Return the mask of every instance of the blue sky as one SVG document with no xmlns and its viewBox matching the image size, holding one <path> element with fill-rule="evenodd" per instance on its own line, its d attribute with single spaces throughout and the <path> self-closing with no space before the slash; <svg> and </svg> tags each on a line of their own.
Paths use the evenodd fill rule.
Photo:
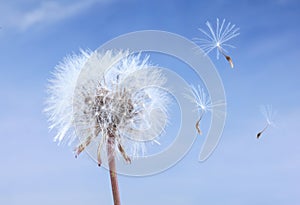
<svg viewBox="0 0 300 205">
<path fill-rule="evenodd" d="M 226 19 L 238 25 L 241 35 L 232 41 L 237 48 L 229 51 L 235 62 L 235 69 L 230 69 L 225 59 L 216 60 L 214 53 L 210 56 L 222 78 L 227 97 L 228 115 L 223 136 L 217 148 L 211 157 L 202 164 L 197 161 L 203 138 L 199 137 L 188 155 L 175 166 L 161 174 L 141 178 L 120 176 L 121 199 L 124 205 L 181 204 L 199 204 L 216 205 L 220 204 L 241 205 L 255 204 L 296 205 L 300 204 L 300 167 L 299 132 L 300 98 L 299 85 L 300 27 L 298 26 L 300 17 L 300 4 L 297 0 L 235 1 L 215 0 L 209 1 L 147 1 L 127 0 L 47 1 L 29 0 L 25 2 L 20 0 L 5 1 L 0 0 L 0 97 L 0 134 L 1 140 L 0 203 L 9 205 L 24 204 L 36 205 L 41 204 L 74 204 L 111 204 L 112 200 L 107 170 L 98 167 L 86 154 L 75 160 L 73 156 L 72 147 L 58 146 L 52 142 L 53 132 L 49 133 L 46 118 L 42 112 L 44 105 L 46 83 L 55 65 L 67 54 L 77 51 L 81 48 L 95 49 L 107 41 L 124 33 L 147 29 L 163 30 L 176 33 L 191 39 L 202 34 L 196 28 L 203 27 L 207 19 L 214 22 L 217 17 Z M 265 104 L 272 104 L 277 111 L 276 126 L 268 130 L 259 141 L 255 137 L 256 133 L 264 126 L 265 120 L 258 107 Z"/>
</svg>

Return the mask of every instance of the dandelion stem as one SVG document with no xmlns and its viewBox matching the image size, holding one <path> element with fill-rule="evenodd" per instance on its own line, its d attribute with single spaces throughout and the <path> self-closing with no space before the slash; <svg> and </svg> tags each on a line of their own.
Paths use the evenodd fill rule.
<svg viewBox="0 0 300 205">
<path fill-rule="evenodd" d="M 111 184 L 113 197 L 114 203 L 114 205 L 119 205 L 121 204 L 120 200 L 120 196 L 119 192 L 117 175 L 116 171 L 116 167 L 114 153 L 115 136 L 112 133 L 111 135 L 110 133 L 107 145 L 107 151 L 109 163 L 109 168 Z"/>
</svg>

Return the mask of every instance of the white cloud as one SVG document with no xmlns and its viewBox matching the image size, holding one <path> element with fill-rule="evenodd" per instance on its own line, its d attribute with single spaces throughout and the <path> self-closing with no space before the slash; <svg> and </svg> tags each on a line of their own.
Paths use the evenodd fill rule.
<svg viewBox="0 0 300 205">
<path fill-rule="evenodd" d="M 67 2 L 63 1 L 52 1 L 48 0 L 41 3 L 31 1 L 31 6 L 26 6 L 27 8 L 20 2 L 14 2 L 14 4 L 5 3 L 1 3 L 0 13 L 2 14 L 2 19 L 0 19 L 0 23 L 2 23 L 4 27 L 12 28 L 16 28 L 22 31 L 26 30 L 37 25 L 53 23 L 75 16 L 86 10 L 90 8 L 97 3 L 107 3 L 113 0 L 102 0 L 70 1 Z"/>
</svg>

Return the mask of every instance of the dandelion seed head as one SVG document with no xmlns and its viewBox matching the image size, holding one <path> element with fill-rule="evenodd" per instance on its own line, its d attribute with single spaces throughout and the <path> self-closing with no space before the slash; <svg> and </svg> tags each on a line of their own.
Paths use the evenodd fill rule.
<svg viewBox="0 0 300 205">
<path fill-rule="evenodd" d="M 206 55 L 215 49 L 216 49 L 217 60 L 218 59 L 221 52 L 224 56 L 224 51 L 225 53 L 227 52 L 226 47 L 233 48 L 234 48 L 234 46 L 230 44 L 226 43 L 230 40 L 235 37 L 239 35 L 239 28 L 229 22 L 226 25 L 226 21 L 224 18 L 221 24 L 218 18 L 217 19 L 215 28 L 208 20 L 206 23 L 207 28 L 208 26 L 208 31 L 207 31 L 203 29 L 199 28 L 199 31 L 203 33 L 205 37 L 206 38 L 195 38 L 196 43 L 198 43 L 200 47 L 204 51 L 205 55 Z"/>
<path fill-rule="evenodd" d="M 166 79 L 160 69 L 156 68 L 149 63 L 149 57 L 142 59 L 140 54 L 132 54 L 127 51 L 108 51 L 104 53 L 94 52 L 83 52 L 79 55 L 75 55 L 63 61 L 63 63 L 58 65 L 48 87 L 49 93 L 47 106 L 45 110 L 49 117 L 50 125 L 51 128 L 56 128 L 58 133 L 54 140 L 59 142 L 66 141 L 72 143 L 77 136 L 81 143 L 77 150 L 78 154 L 86 147 L 95 144 L 101 149 L 106 147 L 109 137 L 113 135 L 117 143 L 114 146 L 114 150 L 122 150 L 119 145 L 124 145 L 125 151 L 130 153 L 130 155 L 135 156 L 145 152 L 145 144 L 149 141 L 157 140 L 157 138 L 163 131 L 168 120 L 168 113 L 167 108 L 171 101 L 167 93 L 160 88 L 164 86 Z"/>
<path fill-rule="evenodd" d="M 198 111 L 201 112 L 206 112 L 211 110 L 212 109 L 212 105 L 211 101 L 209 97 L 203 88 L 199 85 L 196 87 L 192 85 L 190 85 L 190 90 L 188 91 L 190 94 L 186 96 L 189 99 L 196 105 Z"/>
</svg>

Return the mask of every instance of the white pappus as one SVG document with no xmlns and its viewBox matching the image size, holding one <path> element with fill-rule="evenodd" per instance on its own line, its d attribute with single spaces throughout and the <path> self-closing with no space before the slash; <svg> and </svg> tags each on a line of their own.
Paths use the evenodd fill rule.
<svg viewBox="0 0 300 205">
<path fill-rule="evenodd" d="M 111 158 L 121 154 L 127 163 L 131 163 L 131 157 L 137 157 L 145 152 L 145 144 L 150 141 L 154 141 L 163 132 L 168 120 L 168 107 L 171 101 L 167 93 L 160 88 L 164 86 L 166 79 L 161 70 L 153 66 L 149 62 L 149 56 L 142 59 L 141 54 L 134 54 L 127 51 L 116 51 L 110 50 L 103 53 L 87 51 L 83 51 L 78 55 L 72 55 L 65 58 L 61 63 L 57 65 L 47 88 L 48 94 L 45 111 L 48 116 L 50 124 L 50 129 L 57 129 L 57 134 L 53 139 L 59 143 L 66 140 L 70 145 L 77 137 L 80 142 L 75 149 L 75 155 L 77 156 L 90 145 L 97 146 L 97 159 L 98 165 L 101 165 L 101 156 L 103 152 L 107 152 L 106 148 L 110 146 L 112 153 L 107 153 Z"/>
</svg>

